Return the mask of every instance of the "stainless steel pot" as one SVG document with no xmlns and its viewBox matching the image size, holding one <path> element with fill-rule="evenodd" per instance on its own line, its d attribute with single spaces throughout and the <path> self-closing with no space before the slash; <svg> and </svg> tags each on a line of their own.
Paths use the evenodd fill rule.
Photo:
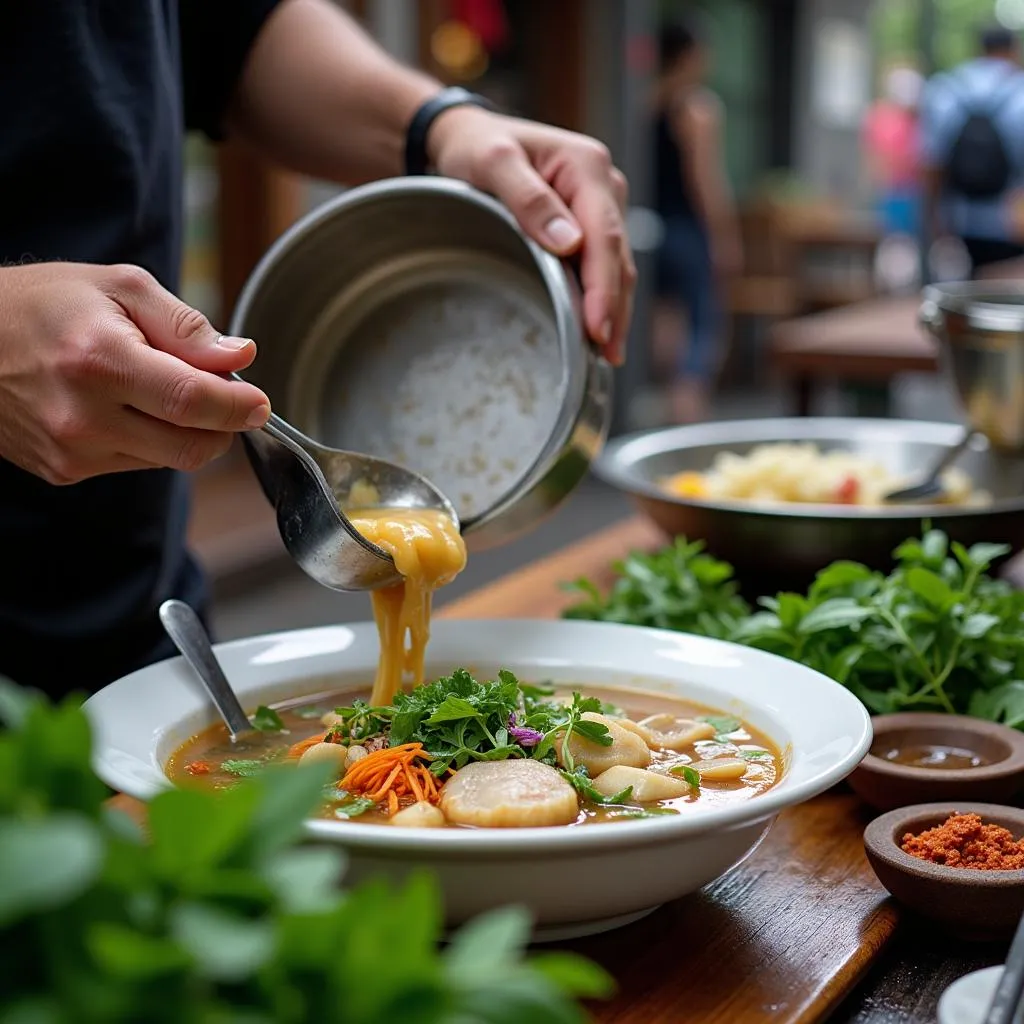
<svg viewBox="0 0 1024 1024">
<path fill-rule="evenodd" d="M 606 438 L 611 411 L 611 368 L 583 337 L 580 289 L 571 270 L 524 236 L 502 204 L 466 185 L 445 178 L 402 178 L 371 184 L 344 193 L 303 218 L 275 243 L 250 276 L 231 319 L 230 332 L 255 339 L 259 356 L 244 376 L 267 393 L 276 412 L 309 438 L 327 446 L 361 452 L 402 465 L 430 479 L 454 504 L 471 549 L 496 546 L 529 529 L 563 501 L 584 476 Z"/>
<path fill-rule="evenodd" d="M 932 286 L 925 289 L 920 312 L 921 323 L 939 342 L 942 361 L 959 394 L 968 422 L 998 449 L 1014 453 L 1024 453 L 1024 285 L 1018 282 L 998 282 L 981 281 Z"/>
</svg>

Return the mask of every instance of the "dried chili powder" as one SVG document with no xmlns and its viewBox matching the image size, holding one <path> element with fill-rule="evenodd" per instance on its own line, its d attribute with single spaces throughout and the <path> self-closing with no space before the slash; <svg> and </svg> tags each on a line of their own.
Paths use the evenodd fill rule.
<svg viewBox="0 0 1024 1024">
<path fill-rule="evenodd" d="M 1024 839 L 1016 840 L 1011 832 L 1002 826 L 984 823 L 978 814 L 953 814 L 942 824 L 915 835 L 910 832 L 904 835 L 901 845 L 902 850 L 910 855 L 926 861 L 951 867 L 984 870 L 1024 870 Z"/>
</svg>

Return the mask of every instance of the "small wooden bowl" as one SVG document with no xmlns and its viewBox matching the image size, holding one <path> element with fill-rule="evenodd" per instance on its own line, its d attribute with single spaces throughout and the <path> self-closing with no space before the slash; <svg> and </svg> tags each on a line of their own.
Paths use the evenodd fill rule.
<svg viewBox="0 0 1024 1024">
<path fill-rule="evenodd" d="M 1024 788 L 1024 733 L 1004 725 L 976 718 L 935 713 L 898 713 L 871 718 L 874 736 L 871 749 L 848 779 L 849 784 L 867 803 L 882 811 L 933 801 L 982 801 L 990 803 L 1011 803 Z M 899 764 L 877 755 L 879 748 L 904 747 L 914 745 L 934 745 L 966 749 L 988 761 L 986 765 L 961 769 L 922 767 Z"/>
<path fill-rule="evenodd" d="M 994 871 L 949 867 L 910 856 L 899 847 L 906 833 L 916 834 L 941 824 L 953 814 L 978 814 L 984 822 L 1005 827 L 1018 839 L 1024 836 L 1024 810 L 993 804 L 961 804 L 934 803 L 906 807 L 886 813 L 870 823 L 864 833 L 865 848 L 869 862 L 883 886 L 899 901 L 915 912 L 940 924 L 962 938 L 981 941 L 1006 939 L 1012 936 L 1024 911 L 1024 870 Z"/>
</svg>

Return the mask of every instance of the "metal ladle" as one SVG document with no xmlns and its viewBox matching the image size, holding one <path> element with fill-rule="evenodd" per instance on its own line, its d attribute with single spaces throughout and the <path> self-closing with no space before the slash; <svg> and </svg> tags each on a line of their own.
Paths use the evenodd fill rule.
<svg viewBox="0 0 1024 1024">
<path fill-rule="evenodd" d="M 373 590 L 396 584 L 401 579 L 390 556 L 362 536 L 353 526 L 344 512 L 357 485 L 374 495 L 373 507 L 432 509 L 443 511 L 459 526 L 458 516 L 450 501 L 425 478 L 400 466 L 361 454 L 325 447 L 311 440 L 273 413 L 265 426 L 242 434 L 246 451 L 264 493 L 276 511 L 279 531 L 288 552 L 309 576 L 330 589 L 345 591 Z"/>
</svg>

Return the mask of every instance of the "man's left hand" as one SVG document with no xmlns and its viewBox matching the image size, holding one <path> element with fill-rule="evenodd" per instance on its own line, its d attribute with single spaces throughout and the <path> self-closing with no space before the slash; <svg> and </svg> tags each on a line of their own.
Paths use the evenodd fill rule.
<svg viewBox="0 0 1024 1024">
<path fill-rule="evenodd" d="M 585 325 L 590 337 L 603 346 L 610 361 L 621 365 L 632 308 L 637 273 L 626 232 L 624 217 L 628 191 L 625 177 L 613 164 L 608 149 L 602 143 L 579 134 L 470 107 L 456 107 L 443 113 L 431 128 L 427 147 L 433 164 L 441 174 L 460 179 L 496 196 L 513 212 L 528 235 L 553 253 L 565 257 L 580 251 Z"/>
</svg>

